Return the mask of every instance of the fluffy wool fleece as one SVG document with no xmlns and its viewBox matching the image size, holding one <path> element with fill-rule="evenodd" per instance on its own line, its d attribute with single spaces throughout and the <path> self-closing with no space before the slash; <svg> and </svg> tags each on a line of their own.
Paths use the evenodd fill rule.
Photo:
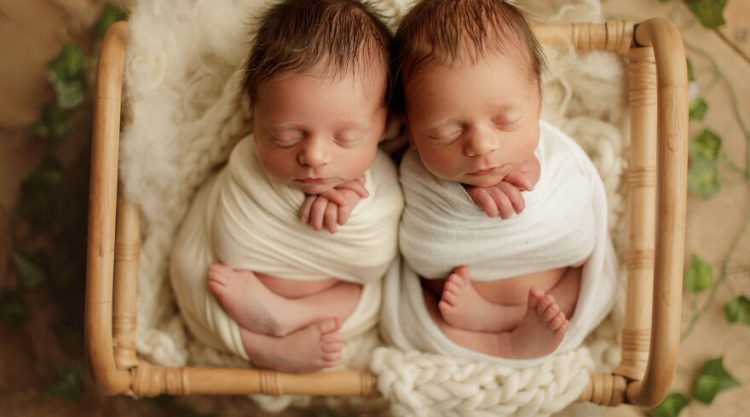
<svg viewBox="0 0 750 417">
<path fill-rule="evenodd" d="M 120 157 L 121 179 L 127 197 L 140 206 L 142 213 L 142 246 L 139 275 L 137 347 L 140 356 L 150 362 L 168 366 L 197 365 L 248 366 L 237 358 L 203 347 L 192 340 L 177 310 L 168 277 L 169 256 L 176 232 L 197 189 L 210 172 L 225 162 L 234 144 L 248 132 L 251 116 L 246 100 L 238 95 L 242 64 L 252 42 L 253 17 L 265 8 L 270 1 L 226 0 L 140 0 L 135 3 L 130 20 L 131 35 L 125 74 L 125 117 Z M 610 227 L 619 255 L 624 251 L 624 193 L 621 178 L 625 162 L 626 114 L 622 61 L 611 54 L 594 52 L 579 55 L 570 50 L 547 50 L 547 71 L 544 77 L 544 117 L 574 138 L 589 154 L 604 180 L 610 209 Z M 608 368 L 620 360 L 616 337 L 622 322 L 622 302 L 606 322 L 587 343 L 599 368 Z M 583 0 L 564 5 L 555 16 L 543 20 L 552 22 L 601 21 L 599 1 Z M 375 2 L 392 27 L 412 2 L 408 0 L 383 0 Z M 279 409 L 289 404 L 290 399 L 266 399 L 259 400 L 266 408 Z M 380 342 L 376 334 L 364 342 L 368 350 Z"/>
</svg>

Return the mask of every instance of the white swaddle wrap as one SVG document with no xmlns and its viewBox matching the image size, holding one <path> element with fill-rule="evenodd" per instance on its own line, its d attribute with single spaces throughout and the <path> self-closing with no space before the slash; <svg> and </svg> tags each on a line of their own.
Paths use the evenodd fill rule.
<svg viewBox="0 0 750 417">
<path fill-rule="evenodd" d="M 386 338 L 397 347 L 501 362 L 513 366 L 527 366 L 541 362 L 544 358 L 529 360 L 507 360 L 472 351 L 457 345 L 444 336 L 432 320 L 424 304 L 419 277 L 442 279 L 447 277 L 457 265 L 470 265 L 470 279 L 484 281 L 502 279 L 571 265 L 588 258 L 583 269 L 579 298 L 565 338 L 556 351 L 563 352 L 577 347 L 591 330 L 604 318 L 614 302 L 617 288 L 616 259 L 607 228 L 607 209 L 604 188 L 596 170 L 582 149 L 562 132 L 545 122 L 540 122 L 540 139 L 535 154 L 541 163 L 541 176 L 533 191 L 523 193 L 526 205 L 523 212 L 508 219 L 487 216 L 470 198 L 461 184 L 436 178 L 425 168 L 414 151 L 407 152 L 401 164 L 400 175 L 406 204 L 400 227 L 399 243 L 404 259 L 400 272 L 393 267 L 386 278 L 381 328 Z"/>
<path fill-rule="evenodd" d="M 364 285 L 355 311 L 343 323 L 342 330 L 345 338 L 351 338 L 373 328 L 377 322 L 382 292 L 380 279 L 397 254 L 397 225 L 403 202 L 394 165 L 388 157 L 379 152 L 373 164 L 364 175 L 369 197 L 361 200 L 353 210 L 347 224 L 340 226 L 335 234 L 315 230 L 300 221 L 297 214 L 304 198 L 301 191 L 270 179 L 262 169 L 256 155 L 252 135 L 239 142 L 232 152 L 227 166 L 205 184 L 198 193 L 180 230 L 171 260 L 171 276 L 180 309 L 193 334 L 203 343 L 215 348 L 229 351 L 247 359 L 240 337 L 239 326 L 224 311 L 207 288 L 207 266 L 217 260 L 235 269 L 244 269 L 293 280 L 318 280 L 332 277 Z"/>
</svg>

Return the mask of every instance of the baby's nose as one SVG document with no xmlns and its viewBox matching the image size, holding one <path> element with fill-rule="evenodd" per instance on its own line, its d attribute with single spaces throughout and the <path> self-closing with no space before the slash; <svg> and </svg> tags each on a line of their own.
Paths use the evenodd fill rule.
<svg viewBox="0 0 750 417">
<path fill-rule="evenodd" d="M 311 137 L 306 140 L 302 149 L 298 157 L 298 161 L 300 164 L 314 168 L 325 165 L 329 162 L 330 158 L 329 146 L 328 141 L 323 138 Z"/>
<path fill-rule="evenodd" d="M 479 156 L 484 155 L 493 151 L 499 147 L 498 140 L 493 133 L 481 128 L 472 128 L 467 133 L 468 137 L 466 139 L 464 147 L 464 151 L 467 156 Z"/>
</svg>

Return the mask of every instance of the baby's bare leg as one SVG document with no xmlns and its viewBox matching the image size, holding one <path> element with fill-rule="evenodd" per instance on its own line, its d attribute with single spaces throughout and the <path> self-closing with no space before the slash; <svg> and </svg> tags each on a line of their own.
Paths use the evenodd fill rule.
<svg viewBox="0 0 750 417">
<path fill-rule="evenodd" d="M 535 358 L 551 353 L 559 344 L 562 340 L 568 327 L 568 322 L 555 303 L 553 298 L 540 292 L 535 292 L 533 299 L 531 290 L 528 309 L 521 323 L 512 331 L 508 331 L 492 333 L 467 330 L 455 327 L 445 321 L 439 313 L 436 301 L 429 293 L 424 292 L 424 299 L 429 313 L 443 334 L 455 343 L 473 350 L 490 355 L 510 359 Z"/>
<path fill-rule="evenodd" d="M 338 282 L 331 286 L 308 296 L 296 298 L 286 298 L 272 292 L 260 281 L 252 271 L 242 270 L 235 270 L 218 262 L 209 266 L 208 275 L 209 288 L 229 315 L 242 327 L 252 332 L 275 336 L 284 336 L 323 319 L 338 318 L 343 321 L 352 313 L 358 302 L 362 287 L 353 283 Z"/>
<path fill-rule="evenodd" d="M 243 345 L 252 363 L 258 367 L 287 372 L 311 372 L 336 365 L 340 360 L 342 355 L 344 339 L 339 330 L 342 323 L 337 319 L 328 319 L 313 324 L 282 337 L 270 336 L 253 332 L 240 328 Z"/>
<path fill-rule="evenodd" d="M 452 273 L 446 280 L 438 307 L 445 322 L 458 329 L 486 332 L 498 332 L 512 330 L 522 319 L 526 311 L 526 306 L 522 304 L 516 305 L 509 305 L 495 304 L 488 301 L 477 292 L 470 280 L 460 273 Z"/>
<path fill-rule="evenodd" d="M 570 267 L 565 270 L 563 275 L 556 285 L 546 293 L 552 295 L 556 301 L 560 309 L 565 315 L 569 319 L 573 316 L 578 299 L 580 287 L 580 283 L 582 274 L 582 267 Z"/>
</svg>

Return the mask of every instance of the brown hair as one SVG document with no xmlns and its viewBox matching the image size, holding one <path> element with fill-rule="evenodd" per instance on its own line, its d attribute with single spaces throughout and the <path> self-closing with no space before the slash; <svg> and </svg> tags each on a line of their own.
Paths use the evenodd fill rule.
<svg viewBox="0 0 750 417">
<path fill-rule="evenodd" d="M 383 79 L 385 90 L 385 100 L 389 101 L 391 84 L 390 63 L 391 34 L 379 18 L 378 14 L 368 5 L 354 0 L 285 0 L 270 7 L 260 18 L 254 44 L 247 61 L 243 89 L 250 97 L 251 103 L 256 102 L 258 85 L 284 73 L 304 73 L 322 62 L 326 73 L 340 75 L 353 71 L 371 71 L 373 59 L 386 70 Z"/>
<path fill-rule="evenodd" d="M 539 84 L 544 62 L 542 50 L 525 17 L 516 7 L 501 0 L 422 0 L 404 16 L 395 37 L 394 48 L 394 71 L 397 77 L 394 94 L 394 107 L 398 110 L 404 110 L 404 85 L 425 64 L 429 62 L 451 65 L 455 62 L 464 59 L 471 63 L 475 63 L 489 53 L 498 53 L 518 60 L 521 64 L 530 68 L 531 80 Z"/>
</svg>

